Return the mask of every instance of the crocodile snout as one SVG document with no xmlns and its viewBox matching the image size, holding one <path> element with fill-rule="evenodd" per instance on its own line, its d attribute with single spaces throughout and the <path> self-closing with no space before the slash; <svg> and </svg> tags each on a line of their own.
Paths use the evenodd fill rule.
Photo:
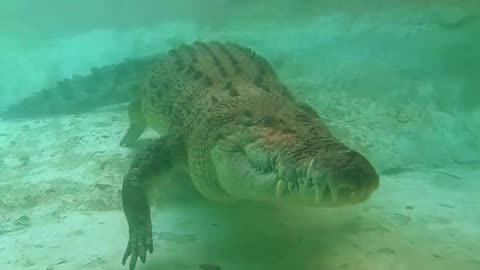
<svg viewBox="0 0 480 270">
<path fill-rule="evenodd" d="M 299 162 L 294 166 L 295 162 L 288 162 L 281 158 L 277 165 L 278 173 L 278 180 L 275 185 L 275 195 L 279 200 L 293 199 L 305 202 L 309 205 L 324 206 L 339 206 L 360 203 L 366 201 L 370 196 L 379 186 L 379 177 L 375 170 L 368 160 L 361 154 L 352 150 L 345 149 L 333 155 L 318 154 L 307 162 L 309 163 Z"/>
</svg>

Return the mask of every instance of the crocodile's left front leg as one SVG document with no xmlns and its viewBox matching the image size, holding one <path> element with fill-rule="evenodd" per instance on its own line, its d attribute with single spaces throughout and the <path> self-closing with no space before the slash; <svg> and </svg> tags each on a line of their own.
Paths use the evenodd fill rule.
<svg viewBox="0 0 480 270">
<path fill-rule="evenodd" d="M 148 199 L 148 186 L 153 176 L 163 171 L 170 169 L 182 154 L 183 152 L 179 143 L 167 136 L 156 140 L 134 157 L 129 170 L 123 181 L 122 192 L 122 200 L 124 212 L 126 216 L 129 228 L 129 240 L 121 263 L 125 265 L 127 259 L 131 256 L 130 261 L 130 269 L 134 270 L 138 256 L 144 264 L 146 260 L 146 251 L 153 252 L 152 229 L 150 210 L 150 205 Z"/>
</svg>

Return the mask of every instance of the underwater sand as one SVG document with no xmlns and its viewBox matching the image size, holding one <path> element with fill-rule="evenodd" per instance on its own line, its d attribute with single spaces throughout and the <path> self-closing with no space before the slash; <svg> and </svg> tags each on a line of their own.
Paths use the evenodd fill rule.
<svg viewBox="0 0 480 270">
<path fill-rule="evenodd" d="M 478 196 L 480 169 L 461 167 L 420 167 L 391 170 L 381 177 L 380 188 L 367 203 L 358 206 L 336 209 L 277 209 L 261 205 L 228 205 L 212 204 L 172 183 L 162 186 L 167 194 L 153 211 L 155 252 L 148 256 L 146 265 L 139 264 L 136 269 L 201 269 L 198 264 L 213 264 L 227 270 L 260 269 L 340 269 L 370 270 L 437 269 L 480 269 L 480 242 L 480 200 Z M 121 180 L 132 156 L 132 150 L 117 146 L 127 126 L 125 106 L 118 106 L 101 112 L 39 120 L 0 122 L 0 156 L 5 157 L 0 165 L 4 181 L 0 181 L 0 270 L 27 269 L 50 270 L 71 269 L 128 269 L 119 264 L 127 241 L 127 226 L 119 200 Z"/>
</svg>

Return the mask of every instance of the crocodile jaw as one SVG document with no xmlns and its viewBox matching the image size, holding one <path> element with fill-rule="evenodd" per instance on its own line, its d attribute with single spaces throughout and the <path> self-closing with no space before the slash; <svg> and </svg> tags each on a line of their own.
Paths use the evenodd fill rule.
<svg viewBox="0 0 480 270">
<path fill-rule="evenodd" d="M 250 162 L 244 153 L 225 151 L 215 147 L 211 152 L 211 159 L 215 168 L 219 184 L 230 196 L 240 199 L 271 202 L 276 200 L 274 192 L 278 179 L 278 175 L 275 171 L 263 172 L 254 167 Z"/>
<path fill-rule="evenodd" d="M 218 182 L 224 191 L 234 198 L 293 205 L 324 207 L 333 207 L 356 204 L 366 201 L 378 186 L 378 177 L 373 170 L 365 170 L 363 166 L 354 167 L 350 171 L 343 168 L 334 169 L 323 166 L 321 160 L 314 157 L 307 163 L 287 161 L 281 157 L 268 155 L 258 151 L 253 151 L 247 146 L 241 151 L 226 151 L 221 147 L 215 147 L 211 152 L 211 159 L 217 175 Z M 358 183 L 363 183 L 363 187 L 357 186 Z"/>
<path fill-rule="evenodd" d="M 263 169 L 246 156 L 244 152 L 238 152 L 224 151 L 223 149 L 215 148 L 211 151 L 211 159 L 215 168 L 219 184 L 225 192 L 236 199 L 243 199 L 271 203 L 304 206 L 329 207 L 344 205 L 345 203 L 332 201 L 330 198 L 326 200 L 326 196 L 333 197 L 330 191 L 326 195 L 325 190 L 329 188 L 325 185 L 313 185 L 312 182 L 303 181 L 299 178 L 297 182 L 282 179 L 282 169 L 278 170 L 275 166 L 270 169 Z"/>
</svg>

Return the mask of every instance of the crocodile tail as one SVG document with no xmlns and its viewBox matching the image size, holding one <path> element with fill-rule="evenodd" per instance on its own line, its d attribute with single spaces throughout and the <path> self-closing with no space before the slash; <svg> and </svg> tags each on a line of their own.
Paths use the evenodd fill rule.
<svg viewBox="0 0 480 270">
<path fill-rule="evenodd" d="M 99 107 L 118 104 L 131 101 L 136 96 L 153 65 L 158 61 L 158 56 L 151 55 L 146 57 L 126 60 L 120 63 L 96 68 L 92 68 L 90 74 L 83 76 L 79 76 L 75 75 L 71 78 L 60 81 L 53 87 L 44 89 L 37 93 L 9 107 L 4 111 L 0 113 L 0 118 L 8 119 L 33 118 L 82 113 L 94 110 Z"/>
</svg>

